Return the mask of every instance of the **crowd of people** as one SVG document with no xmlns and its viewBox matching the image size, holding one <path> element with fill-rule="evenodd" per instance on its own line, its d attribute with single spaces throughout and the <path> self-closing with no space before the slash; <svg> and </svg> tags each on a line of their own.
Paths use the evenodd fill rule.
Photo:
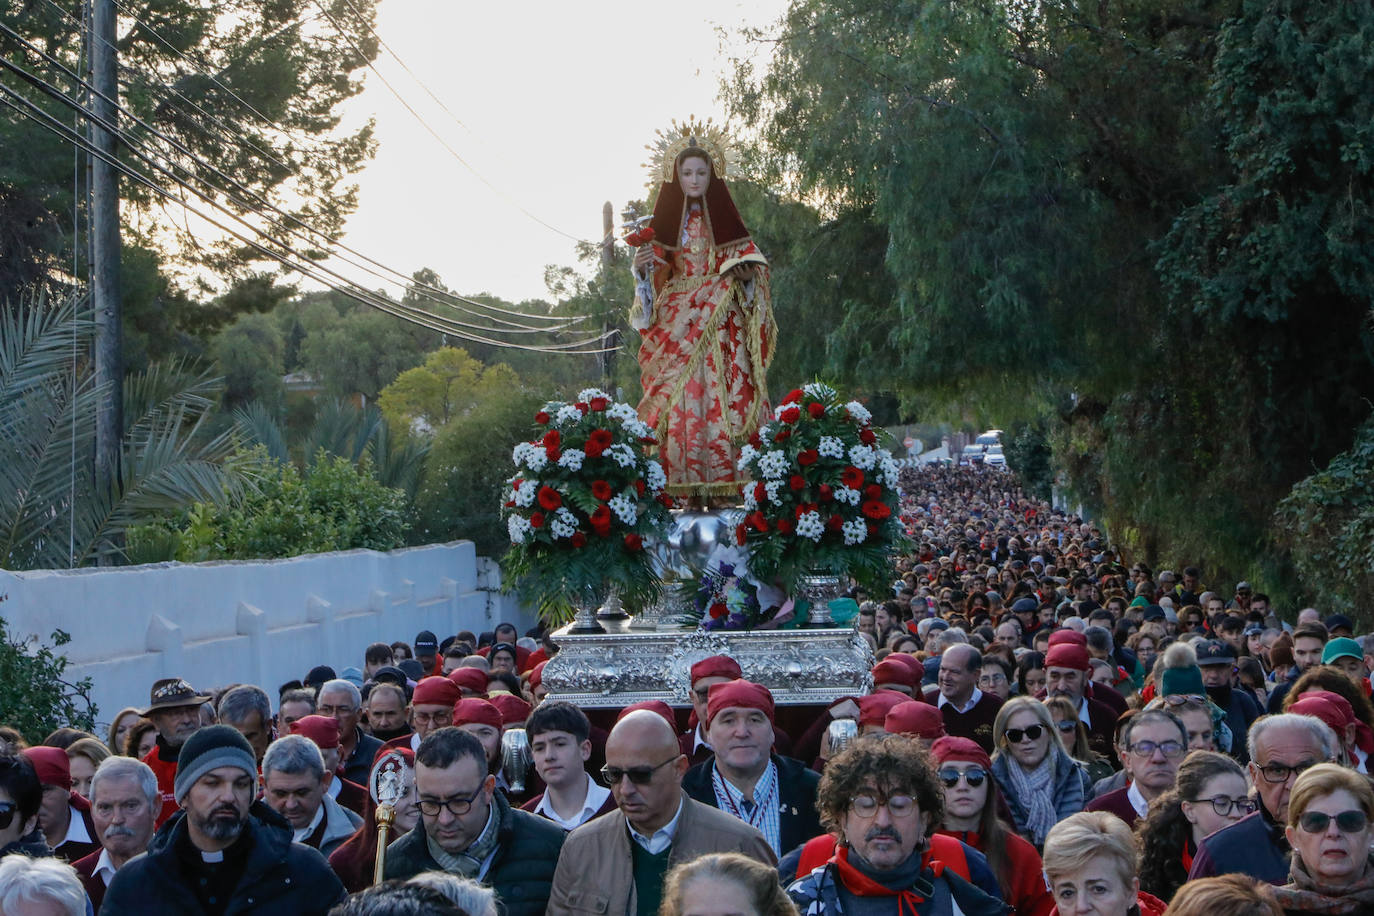
<svg viewBox="0 0 1374 916">
<path fill-rule="evenodd" d="M 87 914 L 568 914 L 1034 916 L 1260 916 L 1374 913 L 1374 792 L 1367 774 L 1374 734 L 1369 678 L 1374 642 L 1343 615 L 1276 607 L 1247 583 L 1208 589 L 1197 566 L 1158 570 L 1120 555 L 1096 526 L 1023 495 L 1009 473 L 930 466 L 903 471 L 903 516 L 913 538 L 888 595 L 855 594 L 858 629 L 874 646 L 873 690 L 797 716 L 725 654 L 701 659 L 690 668 L 690 710 L 655 701 L 592 714 L 546 693 L 541 674 L 557 647 L 548 633 L 511 627 L 364 647 L 360 666 L 318 667 L 272 693 L 251 683 L 201 692 L 180 676 L 152 683 L 146 704 L 119 711 L 102 737 L 64 727 L 31 746 L 12 728 L 0 732 L 0 913 Z M 529 772 L 513 772 L 502 737 L 522 728 L 532 757 Z"/>
</svg>

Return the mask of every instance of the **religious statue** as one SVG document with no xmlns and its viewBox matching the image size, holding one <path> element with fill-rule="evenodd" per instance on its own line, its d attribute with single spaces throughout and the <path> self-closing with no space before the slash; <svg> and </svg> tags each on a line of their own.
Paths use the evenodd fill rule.
<svg viewBox="0 0 1374 916">
<path fill-rule="evenodd" d="M 690 498 L 699 505 L 711 502 L 734 503 L 746 478 L 737 468 L 738 450 L 769 416 L 766 373 L 776 341 L 767 262 L 751 239 L 725 183 L 730 152 L 723 133 L 713 125 L 692 122 L 676 124 L 651 148 L 655 178 L 662 180 L 649 226 L 651 242 L 638 247 L 634 261 L 638 303 L 631 322 L 643 333 L 638 358 L 644 395 L 637 408 L 640 418 L 656 432 L 669 495 Z"/>
</svg>

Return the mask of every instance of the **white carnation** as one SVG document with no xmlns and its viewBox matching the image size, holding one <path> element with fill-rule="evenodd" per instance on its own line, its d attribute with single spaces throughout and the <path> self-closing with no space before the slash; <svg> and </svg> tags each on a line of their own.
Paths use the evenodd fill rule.
<svg viewBox="0 0 1374 916">
<path fill-rule="evenodd" d="M 540 484 L 538 480 L 530 479 L 522 481 L 515 491 L 513 499 L 517 506 L 524 508 L 528 508 L 534 503 Z"/>
<path fill-rule="evenodd" d="M 840 438 L 832 436 L 821 436 L 817 449 L 820 456 L 830 458 L 843 458 L 845 454 L 845 448 L 843 442 Z"/>
<path fill-rule="evenodd" d="M 751 462 L 760 454 L 752 445 L 746 444 L 740 449 L 737 465 L 737 469 L 743 473 Z"/>
<path fill-rule="evenodd" d="M 617 402 L 608 407 L 606 414 L 607 416 L 624 424 L 638 419 L 637 413 L 633 407 L 626 403 L 622 402 Z"/>
<path fill-rule="evenodd" d="M 758 506 L 754 493 L 756 488 L 752 485 L 745 485 L 742 489 L 743 506 L 746 512 L 753 512 Z"/>
<path fill-rule="evenodd" d="M 874 467 L 876 460 L 875 450 L 869 446 L 861 444 L 850 447 L 848 455 L 850 462 L 856 467 L 862 470 L 870 470 Z"/>
<path fill-rule="evenodd" d="M 530 522 L 525 518 L 517 514 L 512 514 L 508 519 L 508 531 L 511 543 L 516 544 L 520 544 L 524 543 L 527 536 L 533 530 Z"/>
<path fill-rule="evenodd" d="M 853 545 L 861 543 L 867 539 L 867 526 L 864 521 L 855 519 L 844 523 L 841 529 L 845 545 Z"/>
<path fill-rule="evenodd" d="M 610 396 L 599 389 L 591 388 L 583 389 L 579 392 L 577 400 L 584 403 L 590 402 L 593 398 L 604 398 L 610 401 Z"/>
<path fill-rule="evenodd" d="M 871 421 L 871 414 L 863 405 L 856 401 L 850 401 L 845 406 L 851 417 L 857 422 L 861 424 L 866 424 Z"/>
<path fill-rule="evenodd" d="M 581 411 L 575 405 L 565 405 L 558 408 L 555 415 L 556 422 L 560 425 L 568 423 L 574 423 L 580 420 L 583 416 Z"/>
<path fill-rule="evenodd" d="M 797 519 L 796 532 L 798 536 L 809 538 L 814 541 L 819 541 L 825 530 L 825 524 L 817 511 L 810 511 L 803 514 Z"/>
<path fill-rule="evenodd" d="M 806 395 L 818 400 L 827 400 L 834 397 L 836 393 L 833 389 L 822 383 L 809 383 L 802 388 Z"/>
<path fill-rule="evenodd" d="M 569 470 L 576 471 L 581 469 L 585 456 L 583 451 L 576 449 L 569 449 L 562 452 L 558 461 L 558 465 Z"/>
<path fill-rule="evenodd" d="M 613 446 L 605 452 L 606 456 L 612 458 L 620 467 L 633 467 L 635 463 L 635 453 L 629 446 L 622 443 Z"/>
<path fill-rule="evenodd" d="M 542 448 L 532 448 L 526 455 L 525 461 L 526 467 L 533 471 L 540 471 L 548 464 L 546 451 Z"/>
<path fill-rule="evenodd" d="M 663 489 L 667 485 L 666 473 L 660 463 L 654 459 L 647 462 L 645 474 L 646 485 L 649 491 L 653 492 L 657 492 Z"/>
<path fill-rule="evenodd" d="M 783 484 L 783 480 L 770 480 L 765 482 L 765 487 L 767 500 L 771 502 L 779 502 L 779 493 L 780 489 Z"/>
<path fill-rule="evenodd" d="M 535 447 L 529 442 L 523 441 L 515 445 L 512 451 L 512 462 L 518 466 L 524 463 L 528 455 Z"/>
<path fill-rule="evenodd" d="M 645 438 L 652 435 L 652 429 L 645 423 L 636 418 L 628 421 L 623 424 L 624 428 L 628 434 L 637 439 Z"/>
<path fill-rule="evenodd" d="M 842 486 L 834 490 L 833 494 L 836 501 L 847 504 L 851 506 L 857 506 L 861 500 L 861 494 L 859 490 L 853 489 L 846 486 Z"/>
</svg>

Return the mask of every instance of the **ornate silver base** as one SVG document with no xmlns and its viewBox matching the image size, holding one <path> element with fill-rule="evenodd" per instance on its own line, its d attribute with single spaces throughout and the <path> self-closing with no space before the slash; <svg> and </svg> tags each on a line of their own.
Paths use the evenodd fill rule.
<svg viewBox="0 0 1374 916">
<path fill-rule="evenodd" d="M 727 654 L 739 662 L 745 677 L 769 687 L 779 705 L 827 704 L 842 697 L 865 694 L 871 690 L 873 654 L 866 640 L 852 628 L 751 631 L 638 632 L 618 622 L 610 622 L 605 635 L 578 635 L 569 626 L 553 634 L 561 650 L 545 667 L 542 678 L 551 698 L 590 708 L 620 707 L 653 698 L 680 706 L 690 703 L 690 666 L 698 660 L 715 654 Z"/>
<path fill-rule="evenodd" d="M 596 618 L 601 621 L 610 620 L 627 620 L 631 617 L 625 610 L 617 590 L 612 589 L 606 600 L 597 611 Z"/>
<path fill-rule="evenodd" d="M 809 602 L 807 628 L 831 628 L 835 625 L 830 613 L 829 602 L 843 596 L 844 582 L 840 577 L 823 570 L 814 570 L 800 578 L 797 589 L 799 596 Z"/>
</svg>

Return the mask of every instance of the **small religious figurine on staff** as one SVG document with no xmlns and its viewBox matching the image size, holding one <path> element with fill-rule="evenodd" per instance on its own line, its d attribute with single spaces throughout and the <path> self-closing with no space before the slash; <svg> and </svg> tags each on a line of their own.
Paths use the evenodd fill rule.
<svg viewBox="0 0 1374 916">
<path fill-rule="evenodd" d="M 766 381 L 777 333 L 772 313 L 767 262 L 750 237 L 725 183 L 729 151 L 723 132 L 709 123 L 689 122 L 660 135 L 652 167 L 662 183 L 654 205 L 649 242 L 638 247 L 634 261 L 638 300 L 632 323 L 643 335 L 638 356 L 644 395 L 637 408 L 640 418 L 656 431 L 659 443 L 658 459 L 666 471 L 668 495 L 690 498 L 695 506 L 736 503 L 744 480 L 737 467 L 739 447 L 770 417 Z"/>
</svg>

